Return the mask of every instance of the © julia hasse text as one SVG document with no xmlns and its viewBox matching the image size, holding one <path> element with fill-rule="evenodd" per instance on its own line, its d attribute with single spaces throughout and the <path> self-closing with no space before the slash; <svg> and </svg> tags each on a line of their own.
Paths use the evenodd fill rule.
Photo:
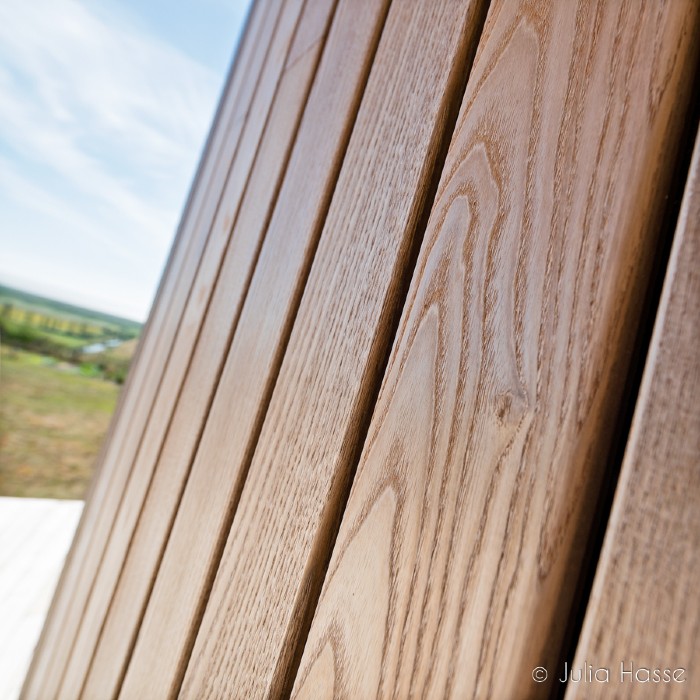
<svg viewBox="0 0 700 700">
<path fill-rule="evenodd" d="M 681 667 L 675 668 L 649 666 L 636 664 L 632 661 L 621 661 L 617 669 L 603 666 L 599 667 L 587 662 L 578 667 L 569 667 L 568 663 L 564 663 L 563 673 L 558 680 L 562 683 L 612 683 L 617 682 L 623 684 L 654 684 L 685 683 L 687 679 L 686 669 Z"/>
</svg>

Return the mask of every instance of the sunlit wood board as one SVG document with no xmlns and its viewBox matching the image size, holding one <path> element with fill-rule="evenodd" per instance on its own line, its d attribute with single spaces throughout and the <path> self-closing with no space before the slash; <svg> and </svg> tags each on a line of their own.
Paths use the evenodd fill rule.
<svg viewBox="0 0 700 700">
<path fill-rule="evenodd" d="M 280 57 L 266 65 L 262 85 L 253 104 L 253 115 L 231 167 L 202 262 L 169 357 L 165 375 L 139 449 L 83 619 L 58 696 L 67 699 L 80 695 L 98 698 L 110 697 L 118 689 L 139 622 L 145 597 L 156 570 L 180 494 L 180 488 L 203 425 L 255 263 L 265 229 L 304 105 L 333 5 L 332 0 L 318 1 L 312 12 L 301 11 L 302 2 L 288 2 L 270 49 Z M 114 612 L 118 624 L 90 672 L 90 683 L 85 681 L 129 547 L 138 547 L 145 539 L 133 542 L 137 521 L 145 531 L 150 557 L 139 550 L 131 555 L 138 563 L 141 595 L 129 599 L 128 606 Z M 157 509 L 147 514 L 140 513 L 157 463 L 162 463 L 167 487 L 158 491 Z M 269 110 L 266 120 L 256 114 L 258 97 Z M 157 534 L 140 520 L 150 516 L 158 530 Z"/>
<path fill-rule="evenodd" d="M 209 234 L 209 226 L 243 127 L 277 18 L 277 4 L 260 0 L 254 8 L 238 54 L 233 64 L 178 231 L 175 245 L 171 254 L 121 399 L 97 464 L 95 477 L 90 488 L 86 505 L 23 688 L 23 698 L 42 698 L 56 695 L 93 584 L 95 575 L 130 473 L 163 373 L 174 337 Z"/>
<path fill-rule="evenodd" d="M 501 2 L 491 6 L 385 376 L 296 681 L 294 698 L 452 697 L 497 698 L 548 697 L 559 653 L 621 397 L 689 98 L 700 7 L 695 3 L 586 2 Z M 545 683 L 533 680 L 533 670 L 541 666 L 553 672 Z"/>
</svg>

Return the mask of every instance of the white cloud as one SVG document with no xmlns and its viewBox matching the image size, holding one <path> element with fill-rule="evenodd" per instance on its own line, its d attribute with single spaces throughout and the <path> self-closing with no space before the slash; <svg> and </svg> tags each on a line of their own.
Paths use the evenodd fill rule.
<svg viewBox="0 0 700 700">
<path fill-rule="evenodd" d="M 62 242 L 67 256 L 86 249 L 85 240 L 99 240 L 105 249 L 134 262 L 134 250 L 151 261 L 150 272 L 140 281 L 143 317 L 150 301 L 213 110 L 221 78 L 171 46 L 147 34 L 104 6 L 99 13 L 77 0 L 1 0 L 0 5 L 0 151 L 1 155 L 0 201 L 39 209 L 45 217 L 60 217 L 66 240 Z M 0 246 L 9 247 L 18 236 L 33 237 L 37 232 L 21 225 L 21 217 L 15 216 L 11 224 L 0 216 Z M 60 286 L 61 260 L 54 260 L 55 284 Z M 70 280 L 74 291 L 80 287 L 78 280 Z M 27 267 L 38 261 L 26 260 Z"/>
</svg>

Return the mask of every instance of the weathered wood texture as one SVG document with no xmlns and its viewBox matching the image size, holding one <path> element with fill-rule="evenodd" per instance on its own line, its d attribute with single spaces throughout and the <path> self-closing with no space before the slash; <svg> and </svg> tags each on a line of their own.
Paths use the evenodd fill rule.
<svg viewBox="0 0 700 700">
<path fill-rule="evenodd" d="M 697 3 L 582 2 L 501 2 L 491 6 L 410 291 L 296 681 L 295 698 L 446 697 L 514 698 L 549 695 L 552 683 L 535 684 L 531 671 L 539 665 L 552 669 L 557 657 L 617 410 L 689 94 L 698 24 Z M 246 572 L 249 563 L 240 555 L 232 558 Z M 202 659 L 199 673 L 215 673 Z M 233 649 L 223 649 L 244 668 Z"/>
<path fill-rule="evenodd" d="M 42 699 L 56 694 L 105 544 L 128 479 L 135 454 L 161 380 L 169 349 L 177 331 L 182 313 L 208 237 L 210 221 L 222 191 L 225 177 L 236 149 L 276 21 L 276 4 L 261 0 L 251 14 L 247 31 L 230 73 L 178 232 L 176 244 L 168 262 L 148 324 L 129 376 L 91 487 L 88 500 L 23 689 L 22 697 Z"/>
<path fill-rule="evenodd" d="M 697 592 L 700 579 L 700 366 L 700 137 L 697 141 L 649 354 L 609 525 L 573 667 L 610 668 L 610 683 L 570 683 L 566 698 L 610 697 L 617 693 L 650 698 L 700 698 L 700 599 Z M 684 668 L 683 682 L 645 682 L 645 672 L 633 677 L 620 675 L 622 662 L 626 671 L 645 667 L 662 670 Z"/>
</svg>

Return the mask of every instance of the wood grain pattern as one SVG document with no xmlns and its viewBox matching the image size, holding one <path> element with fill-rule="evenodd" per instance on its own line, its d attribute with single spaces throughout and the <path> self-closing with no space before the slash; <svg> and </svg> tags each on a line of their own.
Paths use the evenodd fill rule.
<svg viewBox="0 0 700 700">
<path fill-rule="evenodd" d="M 147 541 L 151 555 L 138 558 L 142 592 L 119 617 L 119 628 L 102 654 L 84 696 L 102 698 L 114 696 L 139 622 L 144 598 L 155 572 L 167 530 L 178 501 L 179 490 L 200 432 L 243 299 L 278 186 L 309 89 L 333 5 L 332 0 L 317 0 L 308 3 L 295 33 L 287 30 L 296 26 L 302 2 L 287 2 L 271 49 L 280 59 L 267 62 L 261 83 L 251 110 L 253 117 L 246 126 L 213 223 L 207 247 L 167 363 L 166 370 L 123 497 L 58 696 L 67 700 L 78 697 L 125 558 L 166 433 L 171 431 L 177 444 L 176 463 L 181 470 L 169 468 L 167 498 L 160 501 L 156 516 L 161 537 Z M 257 118 L 258 102 L 270 105 L 270 92 L 275 92 L 262 141 L 261 132 L 266 120 Z M 208 304 L 216 281 L 218 304 Z M 199 351 L 194 364 L 190 364 L 195 343 Z M 229 239 L 224 268 L 218 272 Z M 260 142 L 252 171 L 249 164 Z M 275 91 L 276 80 L 264 80 L 269 75 L 280 79 Z M 173 416 L 176 404 L 180 410 Z M 202 326 L 206 312 L 208 321 Z"/>
<path fill-rule="evenodd" d="M 259 0 L 227 83 L 147 328 L 102 454 L 89 500 L 22 695 L 26 699 L 278 697 L 312 698 L 431 697 L 517 698 L 550 696 L 563 669 L 555 668 L 606 464 L 700 52 L 700 4 L 695 0 L 641 3 L 631 0 L 493 0 L 472 67 L 487 0 Z M 700 458 L 700 361 L 700 142 L 699 136 L 625 463 L 574 668 L 610 667 L 618 683 L 620 664 L 685 670 L 685 684 L 646 685 L 640 697 L 700 696 L 700 613 L 693 587 L 700 573 L 700 490 L 696 473 Z M 640 693 L 590 683 L 569 686 L 567 698 Z M 441 163 L 458 103 L 462 104 L 444 167 Z M 532 680 L 536 665 L 550 670 L 547 683 Z"/>
<path fill-rule="evenodd" d="M 189 652 L 186 636 L 197 620 L 197 598 L 216 546 L 216 531 L 221 529 L 231 501 L 245 476 L 244 464 L 255 441 L 296 308 L 325 215 L 380 32 L 387 3 L 383 0 L 344 1 L 338 8 L 308 102 L 284 182 L 220 382 L 217 393 L 158 576 L 149 609 L 122 692 L 122 697 L 164 696 L 178 685 L 185 667 L 180 659 Z M 169 489 L 168 471 L 159 470 L 149 495 L 155 510 Z M 122 605 L 127 606 L 141 573 L 137 560 L 123 589 Z M 202 559 L 187 568 L 188 578 L 183 580 L 181 565 L 196 550 Z M 147 640 L 154 638 L 173 640 L 153 647 Z M 178 592 L 171 589 L 172 576 L 179 578 Z M 208 518 L 202 518 L 204 501 Z M 167 607 L 168 615 L 164 617 L 159 611 Z"/>
<path fill-rule="evenodd" d="M 252 14 L 239 54 L 233 64 L 199 170 L 177 234 L 177 241 L 170 258 L 125 388 L 116 419 L 110 429 L 90 491 L 88 500 L 23 689 L 22 697 L 40 699 L 55 696 L 100 558 L 102 549 L 117 510 L 132 463 L 127 453 L 133 458 L 163 374 L 164 361 L 179 325 L 179 321 L 208 236 L 209 224 L 204 222 L 221 195 L 225 177 L 237 145 L 277 19 L 276 3 L 268 11 L 266 1 L 262 0 Z"/>
<path fill-rule="evenodd" d="M 150 464 L 130 486 L 126 498 L 144 503 L 135 532 L 133 507 L 123 511 L 125 522 L 117 519 L 117 554 L 109 568 L 110 592 L 114 590 L 117 572 L 120 580 L 97 646 L 83 697 L 110 698 L 119 685 L 163 550 L 229 345 L 237 323 L 256 257 L 267 225 L 291 143 L 288 139 L 297 122 L 312 71 L 317 61 L 333 3 L 308 3 L 313 15 L 301 22 L 288 56 L 285 70 L 236 222 L 191 362 L 165 437 L 154 464 Z M 123 558 L 127 543 L 129 550 L 125 563 Z M 98 578 L 97 586 L 105 586 Z M 153 483 L 148 479 L 155 472 Z"/>
<path fill-rule="evenodd" d="M 302 628 L 329 552 L 333 526 L 346 493 L 363 421 L 371 408 L 374 390 L 391 335 L 391 322 L 411 245 L 431 180 L 434 160 L 443 140 L 447 112 L 462 95 L 458 88 L 467 70 L 479 25 L 479 3 L 447 2 L 420 3 L 392 2 L 314 261 L 230 532 L 219 529 L 228 539 L 181 689 L 181 697 L 278 697 L 289 691 L 292 667 Z M 212 498 L 211 478 L 199 485 L 201 503 Z M 162 599 L 169 595 L 164 585 Z"/>
<path fill-rule="evenodd" d="M 536 665 L 554 669 L 617 411 L 688 98 L 698 42 L 698 3 L 585 2 L 498 2 L 491 6 L 401 322 L 295 683 L 293 698 L 453 697 L 508 698 L 549 696 L 552 682 L 536 684 L 530 675 Z M 254 632 L 251 620 L 269 629 L 280 612 L 274 598 L 286 595 L 286 583 L 272 575 L 273 586 L 250 599 L 258 615 L 248 612 L 246 598 L 213 594 L 202 629 L 204 655 L 193 656 L 193 676 L 241 678 L 238 666 L 252 665 L 260 672 L 261 642 L 253 655 L 242 657 L 236 646 Z M 254 556 L 238 543 L 244 536 L 233 522 L 232 542 L 217 579 L 222 589 L 256 573 Z M 295 548 L 279 529 L 291 526 L 287 512 L 265 490 L 257 496 L 276 541 Z M 262 434 L 261 457 L 278 448 L 272 435 Z M 307 499 L 292 491 L 293 508 L 308 514 Z M 270 561 L 283 560 L 279 545 L 262 547 Z M 308 430 L 302 425 L 287 441 L 301 441 Z M 257 483 L 254 470 L 245 489 Z"/>
<path fill-rule="evenodd" d="M 700 579 L 700 347 L 700 137 L 696 145 L 646 367 L 604 545 L 573 668 L 585 665 L 609 669 L 609 683 L 570 683 L 566 698 L 609 697 L 616 693 L 643 698 L 700 698 L 700 603 L 697 586 Z M 626 671 L 643 668 L 660 669 L 662 682 L 644 683 L 645 672 L 633 677 L 620 675 L 622 662 Z M 686 669 L 681 682 L 663 682 L 663 669 Z"/>
</svg>

